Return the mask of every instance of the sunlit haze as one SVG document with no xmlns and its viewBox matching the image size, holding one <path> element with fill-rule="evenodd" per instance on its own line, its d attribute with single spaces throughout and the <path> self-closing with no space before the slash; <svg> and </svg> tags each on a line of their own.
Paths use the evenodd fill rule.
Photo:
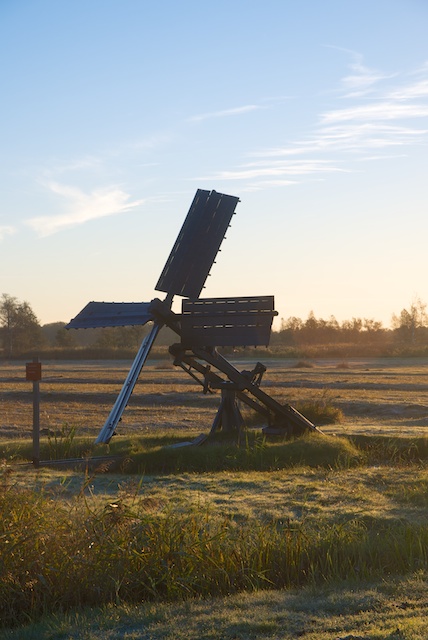
<svg viewBox="0 0 428 640">
<path fill-rule="evenodd" d="M 202 295 L 207 296 L 274 295 L 279 318 L 314 316 L 329 319 L 374 318 L 388 327 L 392 317 L 417 298 L 428 302 L 427 262 L 428 4 L 423 0 L 218 0 L 209 3 L 198 0 L 72 0 L 2 0 L 0 7 L 1 88 L 0 291 L 29 302 L 41 323 L 70 320 L 90 301 L 146 301 L 165 295 L 153 290 L 198 187 L 240 197 L 236 213 Z"/>
</svg>

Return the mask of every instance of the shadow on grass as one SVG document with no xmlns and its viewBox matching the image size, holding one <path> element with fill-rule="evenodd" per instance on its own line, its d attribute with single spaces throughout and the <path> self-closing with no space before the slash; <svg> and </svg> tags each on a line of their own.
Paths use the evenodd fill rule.
<svg viewBox="0 0 428 640">
<path fill-rule="evenodd" d="M 209 438 L 203 445 L 176 447 L 172 446 L 194 439 L 194 434 L 189 435 L 168 433 L 151 435 L 126 437 L 120 436 L 114 437 L 109 445 L 95 445 L 92 439 L 75 437 L 70 443 L 55 442 L 55 446 L 50 442 L 41 443 L 40 460 L 52 461 L 68 458 L 88 460 L 98 456 L 112 457 L 99 471 L 120 472 L 131 474 L 163 474 L 195 472 L 242 471 L 271 471 L 301 466 L 340 469 L 353 467 L 364 464 L 406 464 L 428 460 L 428 437 L 417 438 L 370 436 L 358 435 L 351 438 L 316 434 L 310 434 L 296 439 L 269 441 L 257 430 L 242 434 L 240 444 L 221 433 Z M 32 461 L 32 446 L 30 440 L 19 440 L 0 444 L 0 458 L 7 463 Z"/>
<path fill-rule="evenodd" d="M 158 474 L 195 472 L 244 471 L 261 471 L 265 472 L 300 466 L 332 468 L 345 468 L 361 464 L 364 460 L 364 456 L 348 439 L 314 434 L 295 439 L 270 442 L 258 432 L 250 432 L 244 435 L 239 445 L 220 433 L 200 446 L 190 446 L 175 448 L 167 446 L 183 440 L 177 437 L 174 442 L 156 441 L 151 439 L 150 446 L 144 439 L 138 444 L 134 441 L 132 450 L 126 451 L 127 442 L 112 442 L 111 449 L 112 454 L 126 456 L 126 461 L 124 469 L 127 473 Z"/>
</svg>

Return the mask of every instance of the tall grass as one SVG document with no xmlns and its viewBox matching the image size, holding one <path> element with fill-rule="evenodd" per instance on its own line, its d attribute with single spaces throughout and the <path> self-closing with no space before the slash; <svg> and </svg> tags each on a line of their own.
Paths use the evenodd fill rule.
<svg viewBox="0 0 428 640">
<path fill-rule="evenodd" d="M 73 450 L 73 443 L 76 433 L 76 427 L 67 423 L 63 423 L 61 429 L 52 433 L 48 430 L 48 435 L 47 442 L 48 440 L 49 458 L 50 460 L 55 459 L 67 458 Z"/>
<path fill-rule="evenodd" d="M 328 525 L 322 521 L 297 523 L 289 521 L 262 522 L 217 514 L 208 504 L 175 506 L 173 502 L 154 512 L 137 488 L 120 493 L 115 501 L 94 507 L 88 496 L 91 479 L 87 478 L 78 497 L 69 503 L 52 499 L 48 492 L 24 489 L 8 485 L 6 480 L 0 496 L 0 619 L 4 627 L 37 618 L 42 614 L 67 610 L 74 607 L 111 603 L 174 600 L 265 588 L 280 588 L 330 582 L 351 577 L 363 579 L 402 573 L 428 567 L 428 525 L 353 519 Z"/>
<path fill-rule="evenodd" d="M 186 434 L 170 433 L 166 435 L 162 432 L 146 436 L 120 437 L 114 438 L 108 448 L 108 452 L 112 457 L 108 470 L 123 470 L 129 473 L 180 473 L 186 471 L 197 472 L 226 470 L 259 471 L 267 471 L 300 465 L 332 467 L 348 467 L 360 463 L 364 457 L 354 444 L 345 438 L 314 434 L 293 440 L 268 441 L 260 432 L 250 431 L 243 434 L 239 445 L 226 434 L 218 434 L 202 446 L 174 448 L 167 446 L 186 441 Z M 75 437 L 73 429 L 67 429 L 42 441 L 40 445 L 40 459 L 50 461 L 70 457 L 87 459 L 91 456 L 105 455 L 107 450 L 105 446 L 96 445 L 86 437 Z M 17 440 L 13 442 L 0 443 L 0 458 L 8 461 L 19 460 L 31 460 L 32 454 L 31 441 Z"/>
<path fill-rule="evenodd" d="M 168 446 L 196 437 L 192 435 L 173 432 L 162 432 L 141 436 L 123 437 L 119 436 L 113 439 L 108 447 L 97 445 L 87 437 L 75 437 L 75 430 L 68 427 L 40 442 L 40 455 L 42 460 L 51 461 L 68 457 L 89 460 L 92 456 L 111 455 L 111 462 L 106 464 L 106 471 L 124 471 L 131 474 L 145 474 L 196 472 L 211 472 L 227 470 L 240 471 L 269 471 L 300 466 L 344 469 L 364 463 L 373 464 L 406 464 L 428 460 L 428 437 L 400 437 L 355 435 L 350 438 L 315 434 L 311 434 L 295 439 L 269 440 L 256 431 L 248 431 L 242 435 L 240 445 L 221 434 L 207 441 L 203 446 L 174 448 Z M 0 441 L 0 458 L 7 462 L 32 460 L 32 445 L 30 440 Z"/>
<path fill-rule="evenodd" d="M 325 389 L 320 398 L 313 400 L 298 401 L 296 404 L 296 408 L 306 417 L 318 426 L 329 424 L 337 424 L 343 421 L 344 415 L 341 409 L 335 405 L 330 389 Z"/>
<path fill-rule="evenodd" d="M 428 437 L 401 437 L 379 436 L 355 435 L 350 440 L 363 455 L 367 456 L 367 461 L 371 464 L 405 464 L 424 461 L 428 460 Z"/>
<path fill-rule="evenodd" d="M 302 466 L 332 469 L 346 469 L 363 464 L 383 464 L 404 465 L 428 461 L 428 437 L 400 437 L 355 435 L 351 438 L 316 434 L 310 434 L 294 439 L 267 439 L 258 431 L 248 431 L 242 435 L 240 445 L 220 433 L 200 447 L 172 447 L 168 446 L 194 438 L 195 434 L 190 435 L 173 432 L 159 432 L 140 437 L 115 437 L 108 447 L 97 445 L 89 437 L 76 437 L 74 428 L 66 426 L 59 432 L 40 442 L 40 460 L 54 461 L 69 457 L 82 459 L 88 465 L 93 456 L 106 456 L 105 471 L 133 474 L 150 474 L 229 471 L 272 471 Z M 28 439 L 0 442 L 0 457 L 7 465 L 14 461 L 32 461 L 32 444 Z"/>
</svg>

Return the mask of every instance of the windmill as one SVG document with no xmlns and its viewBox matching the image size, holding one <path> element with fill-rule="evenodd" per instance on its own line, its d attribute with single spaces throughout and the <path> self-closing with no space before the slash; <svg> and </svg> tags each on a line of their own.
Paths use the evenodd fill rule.
<svg viewBox="0 0 428 640">
<path fill-rule="evenodd" d="M 141 345 L 114 405 L 97 438 L 96 443 L 108 443 L 114 434 L 147 358 L 161 328 L 166 325 L 177 334 L 181 342 L 171 345 L 169 350 L 174 359 L 174 365 L 179 366 L 203 387 L 205 392 L 220 388 L 222 400 L 211 430 L 240 428 L 242 420 L 236 400 L 240 400 L 261 414 L 266 420 L 269 428 L 288 434 L 299 435 L 308 430 L 318 430 L 313 424 L 289 404 L 282 405 L 261 389 L 261 383 L 266 367 L 258 362 L 252 371 L 240 371 L 218 352 L 217 347 L 232 346 L 256 346 L 269 344 L 272 322 L 275 315 L 273 296 L 264 296 L 212 298 L 199 298 L 240 198 L 216 192 L 198 189 L 179 234 L 157 283 L 155 289 L 167 294 L 163 301 L 156 298 L 149 302 L 90 302 L 65 328 L 90 328 L 153 324 Z M 183 298 L 181 314 L 174 313 L 171 308 L 175 294 Z"/>
</svg>

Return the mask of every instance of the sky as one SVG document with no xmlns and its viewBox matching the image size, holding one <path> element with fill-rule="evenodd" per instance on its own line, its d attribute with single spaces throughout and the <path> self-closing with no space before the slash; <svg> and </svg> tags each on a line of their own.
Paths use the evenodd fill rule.
<svg viewBox="0 0 428 640">
<path fill-rule="evenodd" d="M 389 327 L 392 317 L 417 299 L 428 302 L 427 198 L 428 122 L 428 1 L 420 0 L 115 0 L 0 0 L 0 291 L 30 304 L 41 324 L 72 319 L 89 301 L 146 301 L 166 295 L 153 290 L 198 187 L 238 196 L 240 202 L 202 296 L 274 295 L 279 320 L 294 316 L 305 319 L 312 310 L 317 318 L 372 318 Z"/>
</svg>

